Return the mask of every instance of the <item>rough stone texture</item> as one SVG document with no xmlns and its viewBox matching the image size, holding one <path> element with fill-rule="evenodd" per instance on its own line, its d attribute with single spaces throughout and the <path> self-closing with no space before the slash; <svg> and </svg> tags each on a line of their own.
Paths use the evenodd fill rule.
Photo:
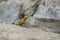
<svg viewBox="0 0 60 40">
<path fill-rule="evenodd" d="M 27 20 L 27 22 L 29 24 L 29 26 L 37 26 L 38 25 L 38 27 L 40 27 L 42 29 L 46 31 L 55 32 L 55 33 L 60 33 L 60 0 L 46 0 L 44 1 L 44 0 L 42 1 L 42 4 L 39 5 L 39 7 L 37 9 L 36 13 L 33 16 L 31 19 L 29 18 L 30 20 Z M 32 19 L 33 20 L 33 23 L 29 21 Z M 39 21 L 39 23 L 37 25 L 34 25 L 34 23 L 36 24 Z M 34 18 L 35 20 L 33 20 Z M 36 22 L 35 20 L 37 20 Z M 44 4 L 43 4 L 44 3 Z"/>
<path fill-rule="evenodd" d="M 42 29 L 46 31 L 50 31 L 50 32 L 56 32 L 56 33 L 60 33 L 60 0 L 8 0 L 11 1 L 13 3 L 10 5 L 10 4 L 8 4 L 7 2 L 2 2 L 0 3 L 1 6 L 0 7 L 2 7 L 3 9 L 0 8 L 1 12 L 0 14 L 4 14 L 2 13 L 2 9 L 4 13 L 7 11 L 4 11 L 5 8 L 4 8 L 4 4 L 6 4 L 7 5 L 8 4 L 9 7 L 7 7 L 7 10 L 8 12 L 7 13 L 10 13 L 8 15 L 12 15 L 12 13 L 10 12 L 10 10 L 8 10 L 10 8 L 10 6 L 14 6 L 11 8 L 11 11 L 13 9 L 13 12 L 14 14 L 13 15 L 15 15 L 15 16 L 11 16 L 12 19 L 14 18 L 15 19 L 16 17 L 21 17 L 21 15 L 27 15 L 32 17 L 29 17 L 26 23 L 28 26 L 37 26 L 37 27 L 40 27 Z M 19 11 L 21 12 L 16 14 L 16 15 L 15 14 L 16 13 L 16 11 L 14 11 L 14 10 L 16 10 L 16 8 L 13 8 L 17 6 L 17 8 L 19 8 Z M 10 20 L 9 21 L 7 21 L 7 18 L 5 18 L 7 15 L 6 15 L 2 19 L 0 19 L 1 20 L 3 21 L 4 20 L 5 21 L 5 19 L 6 19 L 7 22 L 10 22 Z M 17 16 L 17 14 L 19 14 L 19 16 Z M 11 5 L 14 4 L 15 6 Z M 2 0 L 2 1 L 5 1 L 5 0 Z M 10 19 L 9 16 L 8 19 Z M 2 17 L 1 15 L 0 16 Z M 3 6 L 3 7 L 2 7 Z M 32 15 L 32 16 L 31 15 Z M 3 19 L 3 20 L 2 19 Z"/>
<path fill-rule="evenodd" d="M 35 15 L 33 17 L 38 19 L 43 18 L 51 19 L 55 19 L 59 20 L 60 18 L 60 5 L 59 7 L 57 6 L 41 6 L 43 7 L 40 6 L 37 11 Z"/>
<path fill-rule="evenodd" d="M 28 18 L 25 24 L 26 25 L 29 27 L 33 26 L 36 27 L 39 25 L 39 20 L 38 20 L 31 16 L 31 17 Z"/>
<path fill-rule="evenodd" d="M 60 6 L 60 0 L 46 0 L 46 4 L 52 6 L 50 5 L 55 6 Z"/>
<path fill-rule="evenodd" d="M 32 28 L 34 27 L 30 28 L 32 27 L 28 28 L 27 28 L 19 26 L 8 24 L 0 24 L 0 40 L 60 40 L 60 34 L 58 34 L 47 32 L 44 31 L 39 29 L 40 28 Z"/>
<path fill-rule="evenodd" d="M 13 23 L 14 22 L 19 18 L 20 20 L 21 16 L 27 15 L 30 16 L 34 14 L 36 10 L 36 9 L 38 6 L 38 4 L 40 0 L 0 0 L 1 1 L 0 4 L 0 22 Z M 13 17 L 13 15 L 14 15 L 14 16 Z"/>
<path fill-rule="evenodd" d="M 11 1 L 5 1 L 7 2 L 3 1 L 0 3 L 0 22 L 13 23 L 17 18 L 18 20 L 19 11 L 16 5 L 16 4 Z"/>
<path fill-rule="evenodd" d="M 30 16 L 35 13 L 36 9 L 37 8 L 39 3 L 41 0 L 11 0 L 11 1 L 15 2 L 20 9 L 20 14 L 22 14 Z"/>
<path fill-rule="evenodd" d="M 42 28 L 42 29 L 47 31 L 60 33 L 60 8 L 59 10 L 60 7 L 55 6 L 57 7 L 53 7 L 49 6 L 51 7 L 43 7 L 40 9 L 38 8 L 37 12 L 34 16 L 34 18 L 36 18 L 38 22 L 38 18 L 40 20 L 39 27 Z M 40 10 L 41 10 L 41 11 L 40 12 Z M 38 14 L 37 15 L 37 13 L 38 13 Z"/>
</svg>

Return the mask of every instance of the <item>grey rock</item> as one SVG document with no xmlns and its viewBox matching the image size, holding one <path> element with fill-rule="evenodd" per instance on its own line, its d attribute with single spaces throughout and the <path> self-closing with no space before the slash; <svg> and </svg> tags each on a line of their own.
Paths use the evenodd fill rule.
<svg viewBox="0 0 60 40">
<path fill-rule="evenodd" d="M 18 3 L 17 4 L 20 9 L 20 12 L 23 16 L 23 14 L 29 16 L 33 15 L 35 12 L 39 3 L 39 1 L 42 1 L 40 0 L 12 0 L 16 2 L 14 3 Z"/>
<path fill-rule="evenodd" d="M 15 19 L 21 18 L 21 14 L 22 15 L 32 16 L 33 17 L 29 17 L 26 23 L 28 26 L 35 26 L 39 27 L 44 30 L 47 31 L 53 32 L 60 33 L 60 0 L 9 0 L 5 2 L 4 1 L 0 3 L 0 22 L 4 22 L 11 23 L 15 21 L 17 20 Z M 17 6 L 17 7 L 16 8 L 16 6 Z"/>
<path fill-rule="evenodd" d="M 18 8 L 16 7 L 16 3 L 15 5 L 12 1 L 8 1 L 4 2 L 4 1 L 0 3 L 0 22 L 12 23 L 18 18 L 19 12 Z"/>
<path fill-rule="evenodd" d="M 49 32 L 53 32 L 58 33 L 60 34 L 60 6 L 57 5 L 58 3 L 58 1 L 56 0 L 51 1 L 53 0 L 47 0 L 47 1 L 49 4 L 46 3 L 46 5 L 40 5 L 37 10 L 35 15 L 33 16 L 36 20 L 37 18 L 37 22 L 39 19 L 40 22 L 38 26 L 39 27 L 44 30 Z M 55 1 L 56 3 L 56 4 L 54 3 Z M 51 4 L 49 3 L 52 2 Z M 59 0 L 59 2 L 60 2 L 60 1 Z M 52 4 L 53 4 L 53 5 L 52 6 Z M 57 1 L 57 2 L 56 2 L 56 1 Z"/>
<path fill-rule="evenodd" d="M 38 4 L 40 0 L 10 0 L 4 1 L 6 0 L 1 0 L 0 5 L 0 22 L 2 23 L 3 22 L 8 23 L 12 23 L 21 18 L 23 18 L 21 17 L 25 15 L 29 16 L 33 15 L 35 12 L 37 8 Z"/>
<path fill-rule="evenodd" d="M 60 18 L 60 6 L 43 6 L 41 7 L 40 5 L 36 13 L 33 17 L 38 19 L 43 18 L 51 19 L 55 19 L 59 20 Z"/>
<path fill-rule="evenodd" d="M 60 6 L 60 0 L 46 0 L 46 5 L 53 6 Z"/>
<path fill-rule="evenodd" d="M 26 22 L 25 25 L 29 26 L 32 27 L 30 26 L 37 27 L 39 23 L 39 22 L 40 21 L 32 17 L 29 17 Z"/>
<path fill-rule="evenodd" d="M 60 35 L 60 6 L 59 2 L 60 2 L 59 0 L 48 0 L 44 1 L 44 0 L 42 1 L 46 3 L 45 4 L 44 6 L 43 3 L 39 5 L 39 6 L 35 14 L 34 14 L 32 19 L 38 20 L 35 22 L 39 21 L 38 25 L 36 25 L 37 27 L 46 31 L 51 32 L 59 33 Z M 33 25 L 35 24 L 33 24 L 34 22 L 31 24 L 31 22 L 29 23 L 28 21 L 29 24 Z"/>
</svg>

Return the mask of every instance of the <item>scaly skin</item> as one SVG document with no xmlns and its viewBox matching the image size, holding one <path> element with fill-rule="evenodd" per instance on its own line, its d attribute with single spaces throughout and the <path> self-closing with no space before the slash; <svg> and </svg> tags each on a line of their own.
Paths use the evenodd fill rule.
<svg viewBox="0 0 60 40">
<path fill-rule="evenodd" d="M 29 17 L 30 16 L 24 16 L 23 18 L 15 23 L 16 25 L 20 25 L 24 24 Z"/>
</svg>

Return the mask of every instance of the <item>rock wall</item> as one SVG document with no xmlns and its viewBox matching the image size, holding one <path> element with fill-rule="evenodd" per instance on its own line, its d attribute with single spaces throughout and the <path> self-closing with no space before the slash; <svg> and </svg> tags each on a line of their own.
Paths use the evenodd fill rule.
<svg viewBox="0 0 60 40">
<path fill-rule="evenodd" d="M 2 23 L 3 22 L 8 23 L 12 23 L 21 18 L 25 15 L 30 16 L 34 14 L 36 10 L 36 6 L 37 7 L 40 0 L 0 0 L 1 1 L 0 4 L 1 8 L 0 6 L 0 22 Z"/>
<path fill-rule="evenodd" d="M 0 22 L 8 22 L 8 23 L 11 22 L 11 23 L 14 22 L 16 20 L 16 17 L 18 19 L 18 18 L 21 18 L 24 15 L 30 16 L 27 21 L 25 25 L 32 27 L 31 26 L 37 27 L 42 29 L 46 31 L 50 31 L 50 32 L 56 32 L 56 33 L 60 33 L 60 0 L 8 0 L 8 1 L 2 0 L 0 4 L 1 7 L 0 7 L 1 13 L 0 14 L 1 16 L 0 16 Z M 10 5 L 9 3 L 11 1 Z M 4 6 L 2 7 L 2 6 Z M 11 9 L 9 10 L 9 9 Z M 9 1 L 9 2 L 8 1 Z M 2 8 L 2 9 L 1 8 Z M 2 11 L 3 11 L 3 12 Z M 13 19 L 14 18 L 14 19 Z"/>
<path fill-rule="evenodd" d="M 46 31 L 58 33 L 60 33 L 60 3 L 59 5 L 60 1 L 60 0 L 42 0 L 39 5 L 36 12 L 35 13 L 32 17 L 28 19 L 26 24 L 29 26 L 36 26 L 37 28 L 37 25 L 39 29 L 40 28 Z M 42 3 L 41 4 L 41 2 L 42 2 Z"/>
</svg>

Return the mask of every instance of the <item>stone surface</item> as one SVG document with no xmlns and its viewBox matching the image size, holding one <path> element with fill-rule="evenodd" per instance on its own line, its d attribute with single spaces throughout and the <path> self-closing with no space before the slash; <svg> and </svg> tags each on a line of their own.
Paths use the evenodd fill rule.
<svg viewBox="0 0 60 40">
<path fill-rule="evenodd" d="M 0 22 L 13 23 L 17 18 L 18 20 L 19 11 L 16 5 L 16 4 L 11 1 L 8 1 L 4 2 L 4 1 L 0 3 Z"/>
<path fill-rule="evenodd" d="M 42 18 L 51 19 L 55 19 L 59 20 L 60 18 L 60 6 L 49 6 L 45 7 L 47 6 L 41 6 L 43 7 L 40 6 L 37 11 L 35 15 L 33 17 L 38 19 Z"/>
<path fill-rule="evenodd" d="M 60 0 L 9 0 L 5 2 L 4 1 L 6 0 L 1 0 L 2 2 L 0 4 L 0 22 L 14 22 L 16 19 L 17 17 L 17 19 L 22 17 L 20 16 L 22 15 L 26 15 L 30 16 L 27 21 L 26 24 L 27 25 L 32 27 L 33 26 L 37 26 L 39 28 L 40 26 L 40 29 L 44 29 L 43 30 L 57 33 L 60 33 Z M 16 8 L 16 6 L 17 6 L 17 7 Z"/>
<path fill-rule="evenodd" d="M 0 12 L 1 10 L 0 15 L 1 15 L 0 18 L 0 22 L 13 23 L 14 22 L 19 18 L 20 20 L 22 14 L 23 17 L 23 15 L 27 15 L 30 16 L 34 14 L 36 10 L 36 9 L 38 6 L 38 4 L 40 0 L 1 0 L 0 5 Z M 14 16 L 13 17 L 13 15 L 14 15 Z"/>
<path fill-rule="evenodd" d="M 27 20 L 27 22 L 29 24 L 29 26 L 32 26 L 33 25 L 33 26 L 37 26 L 46 31 L 49 31 L 50 32 L 60 33 L 60 4 L 59 3 L 60 3 L 60 0 L 44 0 L 42 1 L 42 4 L 39 5 L 39 7 L 37 8 L 37 10 L 34 15 L 33 15 L 32 20 L 35 19 L 36 21 L 32 23 L 31 23 L 32 21 L 30 22 L 31 19 L 30 20 Z M 39 25 L 34 25 L 34 24 L 36 24 L 36 23 Z M 39 23 L 37 23 L 39 21 Z M 35 23 L 35 22 L 37 22 Z"/>
<path fill-rule="evenodd" d="M 35 28 L 31 27 L 27 28 L 23 27 L 10 24 L 0 24 L 0 40 L 60 40 L 60 34 L 50 33 L 51 32 L 46 32 L 38 28 Z"/>
<path fill-rule="evenodd" d="M 60 6 L 60 0 L 46 0 L 46 5 L 53 6 Z"/>
<path fill-rule="evenodd" d="M 21 13 L 22 14 L 29 16 L 33 15 L 35 12 L 38 6 L 38 4 L 40 0 L 19 0 L 20 4 L 19 5 Z"/>
<path fill-rule="evenodd" d="M 25 24 L 26 25 L 29 27 L 33 27 L 31 26 L 36 27 L 39 25 L 39 20 L 38 20 L 31 16 L 31 17 L 28 18 Z"/>
</svg>

